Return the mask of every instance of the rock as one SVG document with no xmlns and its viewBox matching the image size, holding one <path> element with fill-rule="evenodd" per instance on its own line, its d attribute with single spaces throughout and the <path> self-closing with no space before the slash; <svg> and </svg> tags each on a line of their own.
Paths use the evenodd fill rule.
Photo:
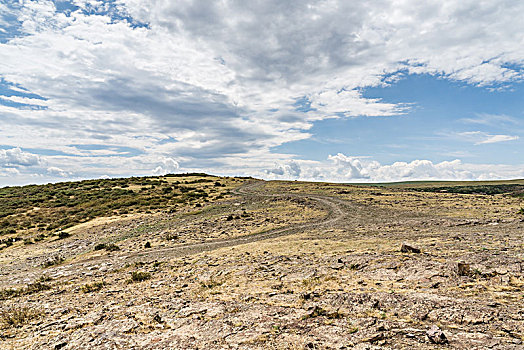
<svg viewBox="0 0 524 350">
<path fill-rule="evenodd" d="M 360 341 L 365 342 L 373 343 L 378 341 L 381 340 L 385 339 L 385 334 L 383 333 L 377 333 L 375 334 L 374 334 L 369 337 L 365 338 Z"/>
<path fill-rule="evenodd" d="M 435 344 L 444 344 L 448 343 L 448 341 L 445 335 L 441 329 L 438 326 L 434 325 L 427 331 L 426 330 L 426 334 L 430 341 Z"/>
<path fill-rule="evenodd" d="M 67 345 L 67 342 L 61 342 L 63 343 L 59 343 L 54 346 L 54 349 L 57 350 L 61 349 Z"/>
<path fill-rule="evenodd" d="M 461 276 L 467 276 L 469 275 L 471 271 L 470 270 L 470 265 L 466 263 L 460 262 L 459 262 L 457 266 L 458 266 L 458 275 Z"/>
<path fill-rule="evenodd" d="M 405 243 L 403 243 L 401 247 L 401 252 L 406 253 L 421 253 L 421 251 L 420 249 L 409 245 Z"/>
</svg>

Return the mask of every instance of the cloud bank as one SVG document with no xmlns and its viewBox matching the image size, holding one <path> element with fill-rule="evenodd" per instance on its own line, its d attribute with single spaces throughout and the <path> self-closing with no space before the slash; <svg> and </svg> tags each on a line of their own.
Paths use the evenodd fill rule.
<svg viewBox="0 0 524 350">
<path fill-rule="evenodd" d="M 311 181 L 364 182 L 387 182 L 421 180 L 478 180 L 499 179 L 520 178 L 524 177 L 524 166 L 517 167 L 500 165 L 484 164 L 467 164 L 458 159 L 436 163 L 426 160 L 414 160 L 410 162 L 397 162 L 390 164 L 382 164 L 368 157 L 351 157 L 340 153 L 329 156 L 326 162 L 294 161 L 276 165 L 272 168 L 265 170 L 266 176 L 272 179 L 282 179 L 291 180 L 295 179 Z"/>
</svg>

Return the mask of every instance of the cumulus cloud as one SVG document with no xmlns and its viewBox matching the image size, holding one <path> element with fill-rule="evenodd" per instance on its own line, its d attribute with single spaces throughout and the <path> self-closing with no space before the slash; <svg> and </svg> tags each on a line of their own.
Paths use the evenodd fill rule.
<svg viewBox="0 0 524 350">
<path fill-rule="evenodd" d="M 171 158 L 166 158 L 162 159 L 161 164 L 156 167 L 153 171 L 153 174 L 158 175 L 164 175 L 170 173 L 175 173 L 179 168 L 179 163 L 175 160 Z"/>
<path fill-rule="evenodd" d="M 69 172 L 57 167 L 48 167 L 47 170 L 47 174 L 54 177 L 63 177 L 65 178 L 70 177 L 74 174 L 71 172 Z"/>
<path fill-rule="evenodd" d="M 294 161 L 290 161 L 285 164 L 281 165 L 282 164 L 275 164 L 274 168 L 264 170 L 264 171 L 267 175 L 274 176 L 272 175 L 281 176 L 285 176 L 288 178 L 299 178 L 302 170 L 299 164 L 298 164 Z"/>
<path fill-rule="evenodd" d="M 280 171 L 266 171 L 267 176 L 273 179 L 286 179 L 317 180 L 341 182 L 385 182 L 427 180 L 482 180 L 506 178 L 519 178 L 524 176 L 524 166 L 513 166 L 478 164 L 467 164 L 458 159 L 436 163 L 428 160 L 415 160 L 408 162 L 395 162 L 391 164 L 382 164 L 368 157 L 353 157 L 339 153 L 328 157 L 327 161 L 321 162 L 301 161 L 293 161 L 300 168 L 299 177 L 293 175 L 285 165 L 274 167 Z"/>
<path fill-rule="evenodd" d="M 0 150 L 0 166 L 3 167 L 14 167 L 14 168 L 22 166 L 36 166 L 42 163 L 41 157 L 35 154 L 23 151 L 19 148 L 11 148 L 13 149 Z"/>
</svg>

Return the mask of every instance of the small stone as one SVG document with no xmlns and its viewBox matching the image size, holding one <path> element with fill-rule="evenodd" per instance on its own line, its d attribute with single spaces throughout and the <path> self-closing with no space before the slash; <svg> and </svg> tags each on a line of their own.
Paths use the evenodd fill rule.
<svg viewBox="0 0 524 350">
<path fill-rule="evenodd" d="M 430 341 L 435 344 L 444 344 L 448 343 L 448 341 L 445 335 L 441 329 L 438 326 L 434 325 L 427 331 L 426 330 L 426 334 Z"/>
<path fill-rule="evenodd" d="M 61 342 L 63 343 L 59 343 L 54 346 L 54 349 L 57 350 L 61 349 L 67 345 L 67 342 Z"/>
<path fill-rule="evenodd" d="M 154 321 L 158 323 L 162 323 L 164 322 L 159 314 L 157 314 L 153 317 L 153 321 Z"/>
<path fill-rule="evenodd" d="M 375 334 L 374 334 L 369 337 L 363 339 L 360 341 L 365 342 L 374 343 L 384 339 L 385 337 L 386 336 L 382 333 L 377 333 Z"/>
<path fill-rule="evenodd" d="M 405 243 L 403 243 L 401 247 L 401 252 L 406 253 L 421 253 L 421 251 L 420 249 L 409 245 Z"/>
</svg>

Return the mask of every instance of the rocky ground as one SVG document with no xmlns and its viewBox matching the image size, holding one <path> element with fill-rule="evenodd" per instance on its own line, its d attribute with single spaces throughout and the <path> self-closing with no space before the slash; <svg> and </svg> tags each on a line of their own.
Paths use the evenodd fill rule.
<svg viewBox="0 0 524 350">
<path fill-rule="evenodd" d="M 182 207 L 171 213 L 163 212 L 92 221 L 69 229 L 70 236 L 62 239 L 52 238 L 30 245 L 16 244 L 0 252 L 1 348 L 10 349 L 435 349 L 524 349 L 524 216 L 521 212 L 522 198 L 503 195 L 475 195 L 444 193 L 422 193 L 398 188 L 244 180 L 230 195 L 198 206 Z"/>
</svg>

